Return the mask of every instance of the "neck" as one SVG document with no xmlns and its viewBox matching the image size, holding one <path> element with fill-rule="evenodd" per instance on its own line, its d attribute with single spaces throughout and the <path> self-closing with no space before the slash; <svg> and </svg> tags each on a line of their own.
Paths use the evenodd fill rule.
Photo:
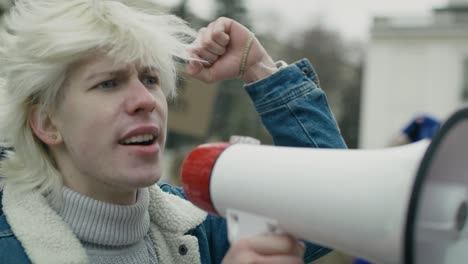
<svg viewBox="0 0 468 264">
<path fill-rule="evenodd" d="M 81 242 L 91 246 L 98 247 L 127 246 L 132 245 L 142 240 L 149 230 L 150 218 L 148 210 L 149 202 L 149 192 L 147 188 L 140 189 L 137 200 L 133 205 L 127 206 L 117 205 L 99 201 L 83 195 L 67 188 L 63 188 L 63 205 L 57 211 L 64 221 L 69 224 L 75 234 Z"/>
</svg>

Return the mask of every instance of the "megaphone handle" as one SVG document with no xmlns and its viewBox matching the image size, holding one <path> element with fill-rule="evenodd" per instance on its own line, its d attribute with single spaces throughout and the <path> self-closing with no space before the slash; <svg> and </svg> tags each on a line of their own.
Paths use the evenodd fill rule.
<svg viewBox="0 0 468 264">
<path fill-rule="evenodd" d="M 231 243 L 243 238 L 263 234 L 284 234 L 283 230 L 279 226 L 276 220 L 268 218 L 263 216 L 234 209 L 226 209 L 226 216 L 228 232 L 228 238 Z"/>
</svg>

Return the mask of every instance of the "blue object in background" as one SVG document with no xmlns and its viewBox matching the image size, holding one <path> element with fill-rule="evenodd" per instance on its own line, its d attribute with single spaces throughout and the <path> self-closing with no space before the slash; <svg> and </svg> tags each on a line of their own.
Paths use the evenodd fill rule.
<svg viewBox="0 0 468 264">
<path fill-rule="evenodd" d="M 354 260 L 353 264 L 371 264 L 371 263 L 366 261 L 362 259 L 357 259 L 355 260 Z"/>
<path fill-rule="evenodd" d="M 402 132 L 407 136 L 410 142 L 415 142 L 424 139 L 428 138 L 432 138 L 437 132 L 441 126 L 441 122 L 435 118 L 428 115 L 423 115 L 415 118 L 404 128 Z"/>
</svg>

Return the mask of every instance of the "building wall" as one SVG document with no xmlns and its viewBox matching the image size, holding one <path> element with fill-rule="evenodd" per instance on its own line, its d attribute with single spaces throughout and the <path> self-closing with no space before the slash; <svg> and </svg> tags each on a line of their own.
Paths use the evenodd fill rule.
<svg viewBox="0 0 468 264">
<path fill-rule="evenodd" d="M 414 117 L 419 114 L 430 114 L 443 120 L 464 104 L 462 99 L 463 69 L 464 58 L 468 58 L 468 33 L 461 33 L 448 34 L 442 30 L 437 30 L 445 34 L 430 34 L 430 30 L 424 28 L 424 34 L 417 34 L 418 29 L 402 32 L 396 31 L 392 33 L 380 34 L 376 31 L 370 43 L 365 70 L 361 115 L 360 148 L 378 148 L 387 146 L 393 137 Z"/>
</svg>

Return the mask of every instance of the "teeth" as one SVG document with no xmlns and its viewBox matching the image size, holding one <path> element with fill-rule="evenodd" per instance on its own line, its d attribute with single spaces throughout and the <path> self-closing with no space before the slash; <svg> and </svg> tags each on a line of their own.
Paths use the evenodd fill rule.
<svg viewBox="0 0 468 264">
<path fill-rule="evenodd" d="M 145 142 L 152 141 L 154 140 L 154 136 L 150 134 L 144 134 L 146 135 L 142 135 L 134 136 L 126 139 L 121 143 L 126 144 L 130 144 L 141 143 Z"/>
</svg>

